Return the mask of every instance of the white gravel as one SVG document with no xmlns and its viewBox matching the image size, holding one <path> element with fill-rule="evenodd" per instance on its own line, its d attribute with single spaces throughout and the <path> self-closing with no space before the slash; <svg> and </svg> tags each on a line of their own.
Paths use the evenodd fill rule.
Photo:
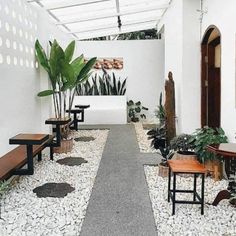
<svg viewBox="0 0 236 236">
<path fill-rule="evenodd" d="M 73 132 L 71 137 L 88 136 L 92 136 L 96 138 L 94 141 L 86 142 L 74 142 L 73 152 L 66 154 L 54 155 L 54 161 L 50 161 L 48 157 L 44 157 L 42 162 L 35 164 L 35 174 L 32 176 L 21 177 L 19 182 L 9 191 L 5 194 L 2 202 L 1 217 L 5 220 L 0 220 L 0 236 L 70 236 L 75 236 L 79 235 L 88 204 L 92 189 L 108 134 L 108 130 L 82 130 L 84 131 Z M 76 189 L 63 198 L 38 198 L 32 189 L 49 182 L 54 182 L 58 183 L 65 182 L 70 184 Z M 88 163 L 73 167 L 57 164 L 56 160 L 61 159 L 68 156 L 77 157 L 81 157 L 88 161 Z"/>
<path fill-rule="evenodd" d="M 176 212 L 175 216 L 171 216 L 172 208 L 172 204 L 167 202 L 167 185 L 168 179 L 158 176 L 158 167 L 154 166 L 144 166 L 146 178 L 148 184 L 150 197 L 157 229 L 159 236 L 169 236 L 173 235 L 178 236 L 216 236 L 220 235 L 229 236 L 236 236 L 236 209 L 228 204 L 228 200 L 221 201 L 217 207 L 205 204 L 204 209 L 206 213 L 202 216 L 200 212 L 200 205 L 176 204 Z M 205 183 L 205 202 L 212 203 L 218 192 L 226 188 L 228 184 L 226 180 L 216 182 L 210 178 L 206 178 Z M 178 175 L 177 180 L 177 187 L 184 189 L 192 189 L 193 185 L 193 178 L 179 177 Z M 178 199 L 185 199 L 192 200 L 191 194 L 187 194 L 177 193 Z M 200 187 L 201 181 L 198 180 L 198 190 Z"/>
<path fill-rule="evenodd" d="M 143 127 L 142 123 L 134 123 L 137 139 L 139 147 L 141 153 L 154 153 L 158 152 L 157 150 L 151 147 L 151 140 L 148 140 L 148 136 L 147 134 L 148 130 L 144 130 Z"/>
</svg>

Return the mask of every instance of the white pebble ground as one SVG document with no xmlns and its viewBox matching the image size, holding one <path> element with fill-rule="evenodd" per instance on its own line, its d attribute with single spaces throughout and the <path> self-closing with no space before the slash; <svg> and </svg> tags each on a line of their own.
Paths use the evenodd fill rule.
<svg viewBox="0 0 236 236">
<path fill-rule="evenodd" d="M 0 220 L 0 236 L 79 236 L 91 193 L 108 134 L 108 130 L 83 130 L 71 133 L 73 138 L 83 136 L 92 136 L 96 138 L 94 141 L 86 142 L 74 142 L 74 146 L 71 153 L 56 155 L 54 157 L 54 161 L 50 161 L 48 157 L 44 157 L 42 162 L 35 164 L 35 171 L 34 175 L 30 176 L 21 177 L 19 182 L 8 191 L 3 197 L 1 211 L 1 217 L 5 220 Z M 32 189 L 49 182 L 61 183 L 64 182 L 68 183 L 76 189 L 63 198 L 38 198 Z M 71 167 L 58 164 L 56 160 L 68 157 L 66 156 L 81 157 L 89 162 L 78 166 Z"/>
<path fill-rule="evenodd" d="M 158 233 L 158 236 L 210 236 L 236 236 L 236 208 L 229 205 L 228 200 L 223 200 L 218 206 L 214 206 L 205 204 L 204 208 L 206 213 L 202 216 L 200 212 L 200 206 L 196 205 L 176 204 L 176 213 L 173 217 L 171 214 L 172 208 L 172 204 L 167 202 L 167 185 L 168 179 L 158 176 L 158 166 L 145 166 L 144 168 L 149 189 L 149 193 L 152 205 L 156 225 Z M 205 185 L 205 203 L 212 203 L 215 197 L 219 191 L 225 189 L 227 186 L 227 181 L 224 180 L 216 182 L 210 178 L 206 178 Z M 181 177 L 177 176 L 177 188 L 186 189 L 193 189 L 193 178 L 189 177 Z M 191 195 L 187 194 L 177 193 L 178 199 L 192 200 Z M 201 182 L 198 178 L 198 192 L 200 187 Z"/>
<path fill-rule="evenodd" d="M 158 152 L 157 150 L 151 147 L 151 140 L 148 140 L 148 136 L 147 134 L 148 130 L 144 130 L 143 127 L 142 123 L 134 123 L 137 139 L 139 147 L 141 153 L 154 153 Z"/>
</svg>

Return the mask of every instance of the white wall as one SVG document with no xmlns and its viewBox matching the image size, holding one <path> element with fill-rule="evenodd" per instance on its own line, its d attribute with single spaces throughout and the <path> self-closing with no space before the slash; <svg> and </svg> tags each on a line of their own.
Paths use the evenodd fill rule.
<svg viewBox="0 0 236 236">
<path fill-rule="evenodd" d="M 235 26 L 236 18 L 236 1 L 232 0 L 224 1 L 218 0 L 210 1 L 212 0 L 205 1 L 204 2 L 204 9 L 207 9 L 207 13 L 203 16 L 202 35 L 211 24 L 217 26 L 221 33 L 221 72 L 221 126 L 226 132 L 231 141 L 235 142 L 236 124 L 235 122 L 236 118 L 236 110 L 235 99 L 236 95 L 235 86 L 235 67 L 236 63 L 235 58 L 235 42 L 236 24 Z"/>
<path fill-rule="evenodd" d="M 165 74 L 167 77 L 168 71 L 172 71 L 175 83 L 176 101 L 177 131 L 179 133 L 183 132 L 190 133 L 200 126 L 200 69 L 200 26 L 199 15 L 196 10 L 199 8 L 199 0 L 173 0 L 171 5 L 164 16 L 158 27 L 160 29 L 164 26 L 165 54 Z"/>
<path fill-rule="evenodd" d="M 40 9 L 36 9 L 30 6 L 26 1 L 20 0 L 17 1 L 13 0 L 0 0 L 0 72 L 1 76 L 0 83 L 0 105 L 1 109 L 0 122 L 0 157 L 13 147 L 8 144 L 9 138 L 21 132 L 34 132 L 38 133 L 48 131 L 48 127 L 44 126 L 44 119 L 48 118 L 50 110 L 50 100 L 44 101 L 37 97 L 37 93 L 44 87 L 48 86 L 47 74 L 39 72 L 35 65 L 34 46 L 35 39 L 38 38 L 46 48 L 46 42 L 53 36 L 65 41 L 64 34 L 57 29 L 50 21 L 47 15 Z"/>
<path fill-rule="evenodd" d="M 121 71 L 115 71 L 115 74 L 123 78 L 128 77 L 127 82 L 127 98 L 136 101 L 141 101 L 143 105 L 149 108 L 148 116 L 151 117 L 153 116 L 154 110 L 157 106 L 158 101 L 160 92 L 163 90 L 164 70 L 164 45 L 162 40 L 131 40 L 129 41 L 79 41 L 77 45 L 77 54 L 84 53 L 85 57 L 95 57 L 93 56 L 102 57 L 123 57 L 124 63 L 124 69 Z"/>
</svg>

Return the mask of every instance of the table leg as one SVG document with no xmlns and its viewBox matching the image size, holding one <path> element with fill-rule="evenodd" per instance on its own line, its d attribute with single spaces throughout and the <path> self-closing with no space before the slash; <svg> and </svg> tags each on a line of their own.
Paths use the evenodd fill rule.
<svg viewBox="0 0 236 236">
<path fill-rule="evenodd" d="M 59 146 L 61 145 L 61 136 L 60 125 L 56 125 L 56 145 Z"/>
<path fill-rule="evenodd" d="M 194 174 L 194 186 L 193 193 L 194 191 L 193 196 L 193 201 L 196 201 L 196 186 L 197 180 L 197 176 L 198 175 Z"/>
<path fill-rule="evenodd" d="M 168 202 L 170 202 L 170 193 L 171 179 L 171 170 L 169 167 L 168 178 Z"/>
<path fill-rule="evenodd" d="M 176 194 L 176 173 L 173 173 L 173 198 L 172 205 L 173 203 L 172 208 L 172 215 L 175 215 L 175 208 Z"/>
<path fill-rule="evenodd" d="M 77 132 L 78 130 L 78 124 L 77 113 L 74 113 L 74 122 L 73 120 L 74 126 L 74 128 Z"/>
<path fill-rule="evenodd" d="M 202 175 L 202 179 L 201 194 L 201 213 L 203 216 L 204 212 L 204 187 L 205 177 L 205 173 L 203 173 Z"/>
</svg>

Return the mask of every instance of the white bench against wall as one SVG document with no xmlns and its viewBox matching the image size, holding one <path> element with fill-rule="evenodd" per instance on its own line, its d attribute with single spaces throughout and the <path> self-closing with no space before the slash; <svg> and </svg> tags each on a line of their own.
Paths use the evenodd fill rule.
<svg viewBox="0 0 236 236">
<path fill-rule="evenodd" d="M 126 96 L 75 96 L 74 100 L 73 107 L 76 105 L 90 105 L 90 108 L 89 108 L 85 110 L 84 121 L 83 125 L 84 124 L 126 124 L 127 122 L 127 106 L 126 102 L 127 102 Z"/>
</svg>

